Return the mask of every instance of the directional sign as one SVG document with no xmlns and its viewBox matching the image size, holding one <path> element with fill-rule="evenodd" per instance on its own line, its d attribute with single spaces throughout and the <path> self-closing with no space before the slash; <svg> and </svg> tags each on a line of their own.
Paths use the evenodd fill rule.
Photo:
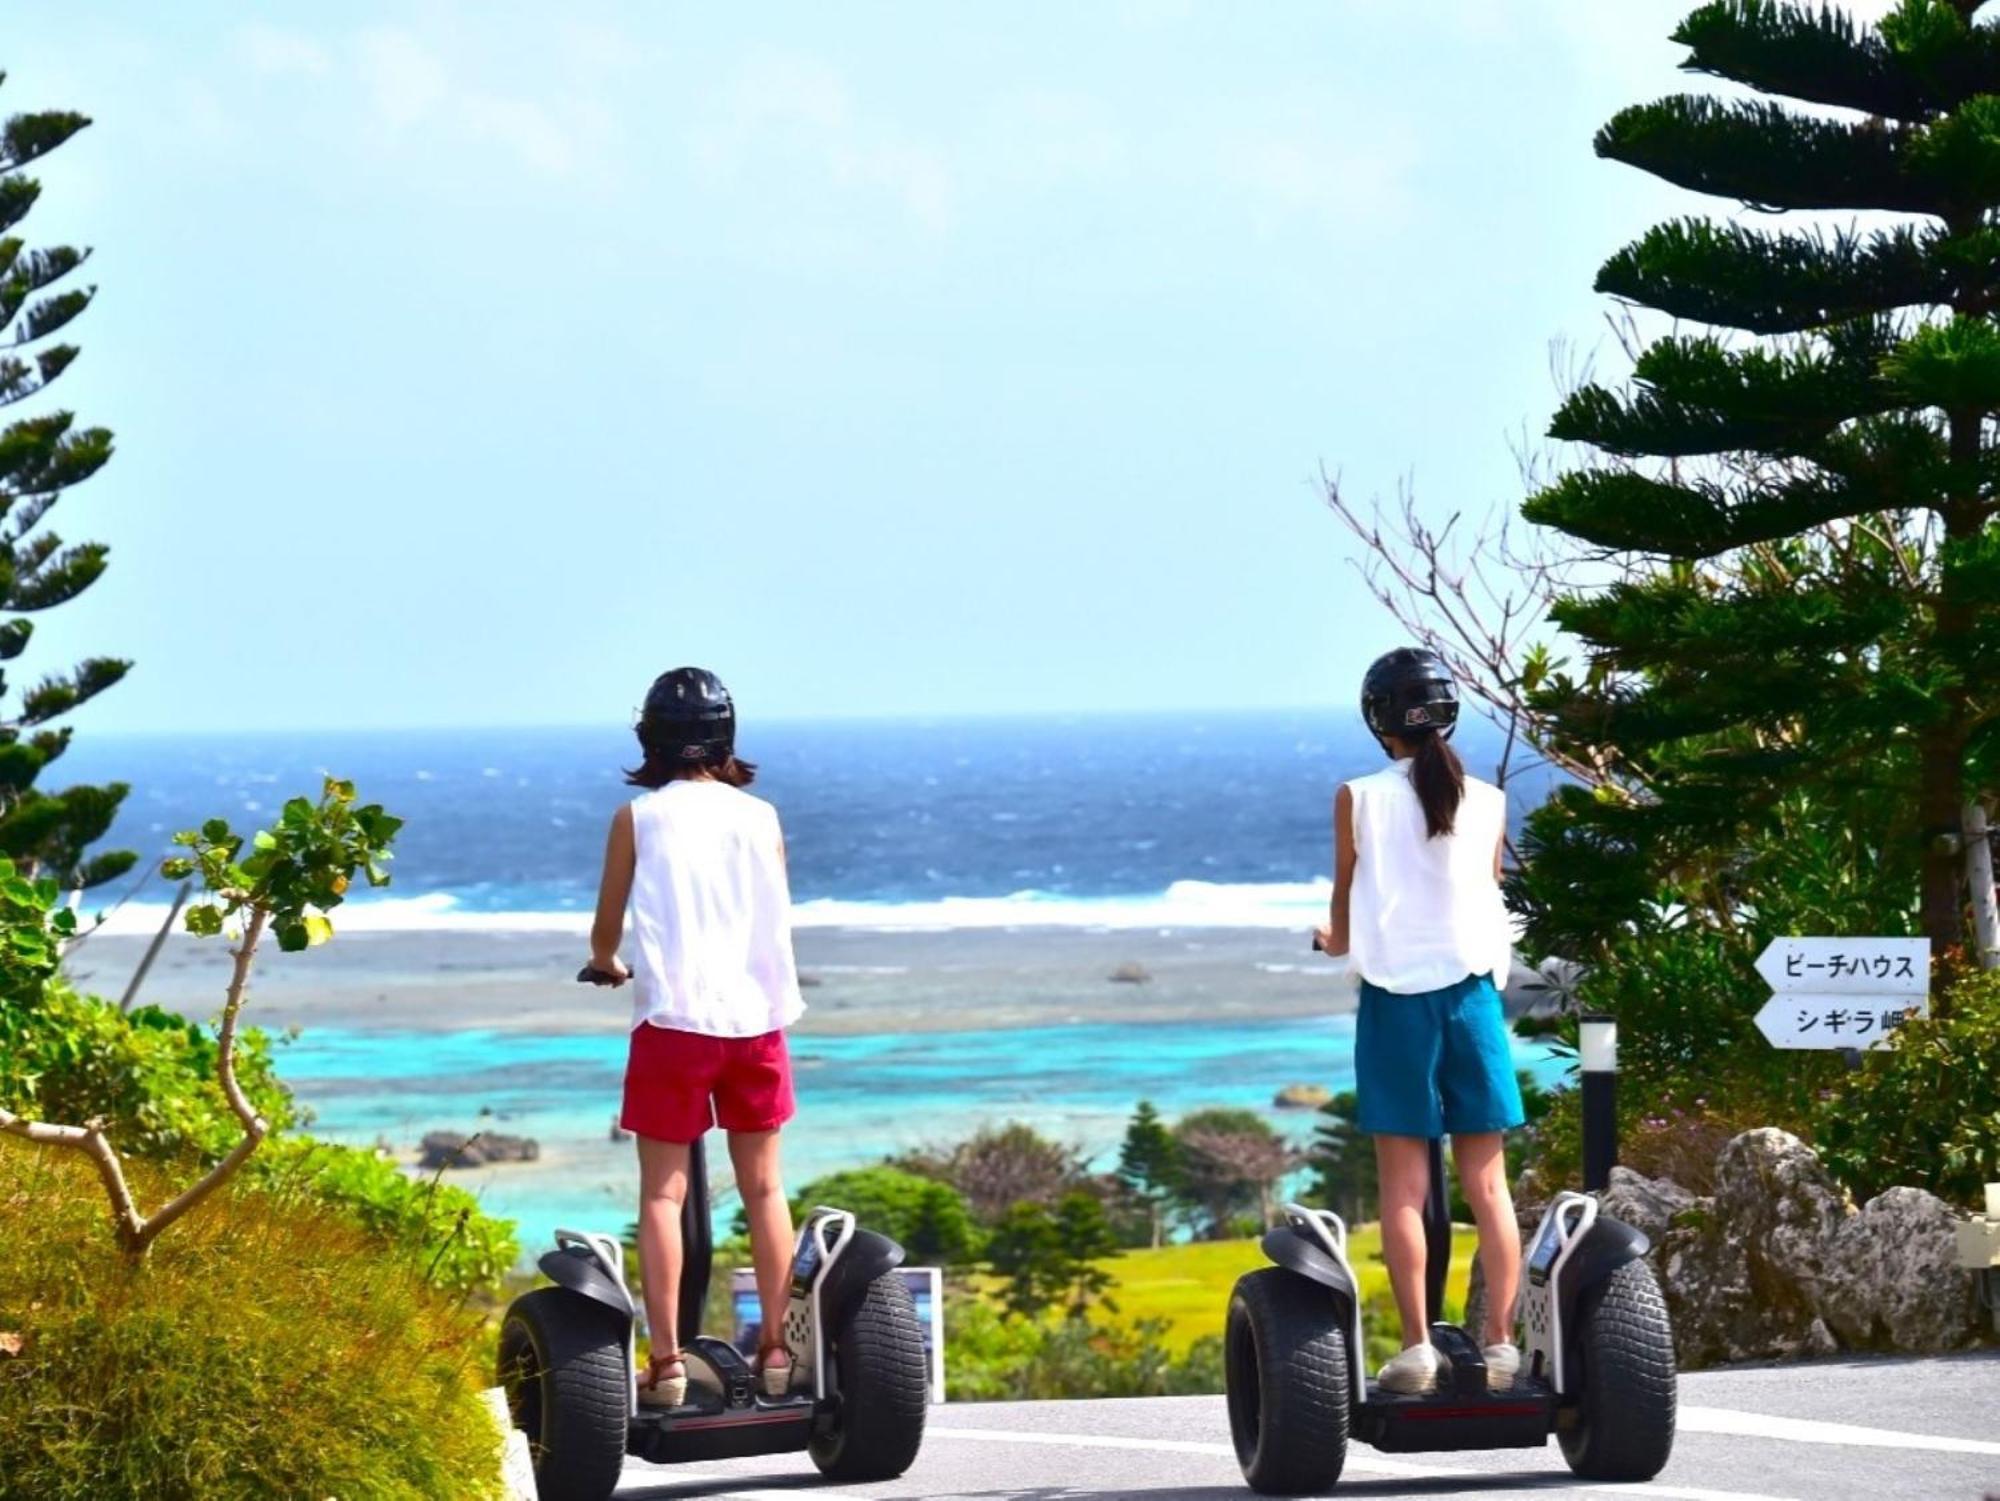
<svg viewBox="0 0 2000 1501">
<path fill-rule="evenodd" d="M 1756 969 L 1776 993 L 1757 1014 L 1756 1024 L 1773 1046 L 1784 1049 L 1868 1049 L 1890 1039 L 1908 1017 L 1928 1015 L 1929 940 L 1921 938 L 1803 936 L 1775 939 L 1758 959 Z"/>
<path fill-rule="evenodd" d="M 1899 1026 L 1912 1017 L 1929 1015 L 1927 997 L 1790 993 L 1778 995 L 1767 1001 L 1754 1020 L 1772 1046 L 1782 1049 L 1868 1049 L 1892 1040 Z"/>
<path fill-rule="evenodd" d="M 1923 996 L 1928 992 L 1930 948 L 1928 939 L 1880 937 L 1787 937 L 1774 940 L 1756 962 L 1758 972 L 1777 994 L 1802 993 L 1823 996 Z"/>
</svg>

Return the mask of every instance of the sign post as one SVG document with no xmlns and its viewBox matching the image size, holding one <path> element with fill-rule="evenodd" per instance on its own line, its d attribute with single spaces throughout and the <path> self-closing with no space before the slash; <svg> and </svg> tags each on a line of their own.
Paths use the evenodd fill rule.
<svg viewBox="0 0 2000 1501">
<path fill-rule="evenodd" d="M 1910 1016 L 1928 1016 L 1930 949 L 1928 938 L 1880 938 L 1788 937 L 1772 941 L 1755 965 L 1774 993 L 1755 1018 L 1759 1028 L 1774 1047 L 1785 1049 L 1863 1050 L 1884 1043 Z"/>
</svg>

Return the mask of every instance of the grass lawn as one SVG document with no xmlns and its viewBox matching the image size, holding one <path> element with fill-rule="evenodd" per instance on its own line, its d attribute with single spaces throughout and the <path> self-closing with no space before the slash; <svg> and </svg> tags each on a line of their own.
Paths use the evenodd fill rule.
<svg viewBox="0 0 2000 1501">
<path fill-rule="evenodd" d="M 1269 1264 L 1255 1239 L 1216 1242 L 1201 1242 L 1127 1251 L 1102 1263 L 1116 1280 L 1109 1294 L 1118 1304 L 1118 1319 L 1129 1322 L 1158 1317 L 1169 1324 L 1163 1342 L 1178 1355 L 1197 1338 L 1222 1332 L 1230 1288 L 1241 1274 Z M 1350 1235 L 1349 1258 L 1360 1279 L 1364 1303 L 1389 1300 L 1387 1271 L 1380 1258 L 1379 1228 L 1372 1224 L 1356 1227 Z M 1460 1315 L 1476 1241 L 1475 1232 L 1468 1226 L 1456 1229 L 1444 1318 L 1454 1319 Z"/>
</svg>

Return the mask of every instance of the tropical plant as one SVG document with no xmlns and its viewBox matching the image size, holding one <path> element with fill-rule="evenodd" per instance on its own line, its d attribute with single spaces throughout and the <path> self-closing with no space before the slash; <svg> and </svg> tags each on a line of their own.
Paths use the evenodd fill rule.
<svg viewBox="0 0 2000 1501">
<path fill-rule="evenodd" d="M 1830 1169 L 1862 1200 L 1896 1184 L 1921 1187 L 1965 1208 L 1980 1204 L 1984 1185 L 2000 1178 L 2000 971 L 1957 970 L 1948 974 L 1927 1018 L 1912 1018 L 1894 1033 L 1894 1040 L 1864 1053 L 1859 1069 L 1839 1073 L 1816 1105 L 1812 1135 Z"/>
<path fill-rule="evenodd" d="M 948 1184 L 887 1165 L 838 1172 L 809 1182 L 792 1202 L 793 1220 L 801 1223 L 815 1204 L 834 1204 L 855 1214 L 861 1223 L 900 1242 L 914 1264 L 953 1265 L 969 1262 L 979 1255 L 981 1237 L 962 1196 Z M 739 1212 L 737 1233 L 746 1232 L 748 1223 Z"/>
<path fill-rule="evenodd" d="M 898 1164 L 951 1184 L 962 1194 L 974 1217 L 984 1224 L 995 1224 L 1016 1203 L 1026 1201 L 1052 1206 L 1066 1193 L 1082 1185 L 1087 1175 L 1087 1153 L 1047 1138 L 1026 1123 L 1011 1121 L 999 1126 L 982 1126 L 971 1136 L 943 1153 L 912 1154 Z"/>
<path fill-rule="evenodd" d="M 1122 1139 L 1116 1176 L 1128 1192 L 1145 1206 L 1149 1222 L 1150 1244 L 1155 1248 L 1161 1246 L 1167 1214 L 1173 1203 L 1181 1181 L 1180 1151 L 1173 1135 L 1150 1101 L 1141 1099 L 1137 1105 Z"/>
<path fill-rule="evenodd" d="M 1221 1341 L 1214 1335 L 1199 1339 L 1179 1358 L 1165 1343 L 1165 1320 L 1143 1320 L 1130 1324 L 1071 1318 L 1040 1320 L 1006 1316 L 981 1297 L 954 1299 L 946 1318 L 948 1392 L 953 1401 L 1012 1400 L 1054 1400 L 1116 1396 L 1151 1396 L 1217 1393 L 1223 1389 Z"/>
<path fill-rule="evenodd" d="M 164 863 L 163 869 L 174 880 L 198 876 L 205 896 L 184 914 L 189 933 L 217 935 L 231 918 L 241 923 L 215 1045 L 216 1084 L 240 1127 L 240 1139 L 192 1184 L 150 1213 L 141 1213 L 102 1116 L 71 1124 L 37 1120 L 0 1107 L 0 1132 L 82 1152 L 91 1160 L 109 1200 L 118 1243 L 129 1255 L 142 1256 L 162 1231 L 217 1190 L 241 1168 L 272 1128 L 237 1073 L 238 1027 L 256 947 L 268 927 L 288 953 L 323 942 L 333 934 L 327 912 L 340 905 L 357 870 L 375 885 L 386 884 L 389 847 L 402 823 L 376 804 L 356 805 L 353 784 L 328 777 L 318 803 L 301 797 L 287 801 L 276 824 L 246 842 L 221 818 L 174 837 L 190 853 Z M 74 920 L 52 906 L 53 882 L 30 883 L 14 875 L 10 886 L 0 877 L 0 921 L 7 929 L 0 970 L 20 969 L 0 990 L 21 997 L 45 987 L 54 967 L 54 947 Z"/>
<path fill-rule="evenodd" d="M 1004 1214 L 988 1239 L 986 1256 L 994 1273 L 1005 1280 L 999 1297 L 1010 1315 L 1034 1319 L 1060 1302 L 1070 1318 L 1083 1319 L 1093 1300 L 1113 1313 L 1117 1305 L 1104 1294 L 1115 1278 L 1099 1263 L 1120 1253 L 1118 1243 L 1100 1200 L 1085 1192 L 1074 1191 L 1064 1196 L 1054 1210 L 1032 1201 L 1019 1201 Z"/>
<path fill-rule="evenodd" d="M 1828 8 L 1750 0 L 1716 0 L 1693 11 L 1676 32 L 1689 69 L 1733 81 L 1763 98 L 1680 95 L 1622 111 L 1597 135 L 1597 152 L 1688 188 L 1775 212 L 1885 214 L 1869 228 L 1775 227 L 1692 217 L 1660 225 L 1603 265 L 1597 288 L 1676 322 L 1637 354 L 1630 390 L 1584 384 L 1557 412 L 1550 435 L 1605 456 L 1565 474 L 1526 504 L 1526 516 L 1605 552 L 1622 576 L 1557 604 L 1555 619 L 1589 654 L 1581 675 L 1551 670 L 1530 689 L 1558 744 L 1616 746 L 1620 774 L 1594 790 L 1568 789 L 1534 817 L 1522 891 L 1536 937 L 1549 944 L 1685 922 L 1764 926 L 1755 860 L 1806 821 L 1856 832 L 1848 871 L 1869 888 L 1877 932 L 1908 912 L 1941 953 L 1966 936 L 1960 833 L 1966 805 L 2000 777 L 2000 472 L 1989 430 L 2000 409 L 2000 95 L 1993 91 L 2000 30 L 1975 21 L 1976 0 L 1903 0 L 1876 26 Z"/>
<path fill-rule="evenodd" d="M 89 886 L 127 871 L 137 858 L 127 851 L 85 856 L 86 848 L 108 832 L 126 785 L 73 786 L 54 793 L 36 786 L 42 771 L 69 747 L 71 730 L 55 722 L 122 679 L 131 663 L 115 658 L 90 658 L 27 689 L 0 722 L 0 851 L 22 875 L 53 875 L 67 887 Z M 0 663 L 17 659 L 31 642 L 33 615 L 74 599 L 101 576 L 109 549 L 98 543 L 70 545 L 41 525 L 67 489 L 93 476 L 112 456 L 112 434 L 102 427 L 77 428 L 72 412 L 56 411 L 13 421 L 0 432 L 0 613 Z M 90 252 L 63 245 L 31 250 L 13 232 L 39 199 L 41 184 L 21 170 L 56 149 L 91 122 L 70 110 L 15 115 L 0 125 L 0 408 L 10 408 L 43 394 L 77 358 L 74 344 L 45 342 L 89 307 L 95 287 L 51 290 L 82 266 Z"/>
<path fill-rule="evenodd" d="M 1178 1121 L 1172 1131 L 1182 1163 L 1182 1200 L 1203 1219 L 1204 1234 L 1217 1239 L 1233 1234 L 1240 1217 L 1250 1213 L 1266 1229 L 1275 1221 L 1277 1185 L 1298 1165 L 1299 1156 L 1257 1113 L 1243 1109 L 1214 1108 L 1191 1113 Z"/>
</svg>

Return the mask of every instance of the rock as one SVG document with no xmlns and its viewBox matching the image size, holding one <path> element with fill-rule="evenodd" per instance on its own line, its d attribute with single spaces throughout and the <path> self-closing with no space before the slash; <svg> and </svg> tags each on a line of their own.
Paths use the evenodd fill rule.
<svg viewBox="0 0 2000 1501">
<path fill-rule="evenodd" d="M 1683 1366 L 1808 1354 L 1820 1340 L 1819 1291 L 1825 1280 L 1832 1233 L 1854 1210 L 1811 1149 L 1789 1132 L 1762 1127 L 1731 1138 L 1717 1158 L 1714 1197 L 1694 1199 L 1679 1211 L 1652 1258 L 1673 1320 L 1677 1354 Z"/>
<path fill-rule="evenodd" d="M 1668 1179 L 1650 1179 L 1628 1168 L 1615 1165 L 1611 1170 L 1608 1188 L 1601 1197 L 1601 1211 L 1641 1231 L 1655 1245 L 1659 1244 L 1677 1214 L 1694 1207 L 1697 1196 Z"/>
<path fill-rule="evenodd" d="M 615 1114 L 611 1117 L 608 1140 L 614 1143 L 621 1143 L 631 1139 L 633 1133 L 623 1128 L 618 1116 Z"/>
<path fill-rule="evenodd" d="M 1141 984 L 1150 982 L 1152 977 L 1144 967 L 1136 963 L 1126 962 L 1117 966 L 1108 977 L 1111 982 L 1118 983 Z"/>
<path fill-rule="evenodd" d="M 1820 1287 L 1820 1304 L 1827 1323 L 1845 1346 L 1913 1352 L 1945 1351 L 1969 1344 L 1978 1336 L 1978 1308 L 1974 1281 L 1956 1260 L 1957 1213 L 1934 1195 L 1913 1187 L 1893 1187 L 1876 1196 L 1835 1230 Z"/>
<path fill-rule="evenodd" d="M 440 1131 L 429 1133 L 423 1138 L 420 1149 L 420 1167 L 428 1169 L 477 1167 L 496 1162 L 538 1160 L 539 1146 L 534 1139 L 494 1133 L 481 1133 L 472 1138 L 456 1132 Z"/>
<path fill-rule="evenodd" d="M 798 978 L 798 983 L 802 990 L 821 987 L 824 983 L 823 978 L 818 975 L 809 973 L 799 973 Z"/>
<path fill-rule="evenodd" d="M 1311 1084 L 1290 1084 L 1278 1090 L 1273 1099 L 1274 1108 L 1300 1110 L 1316 1110 L 1327 1104 L 1332 1098 L 1331 1091 L 1323 1086 Z"/>
</svg>

